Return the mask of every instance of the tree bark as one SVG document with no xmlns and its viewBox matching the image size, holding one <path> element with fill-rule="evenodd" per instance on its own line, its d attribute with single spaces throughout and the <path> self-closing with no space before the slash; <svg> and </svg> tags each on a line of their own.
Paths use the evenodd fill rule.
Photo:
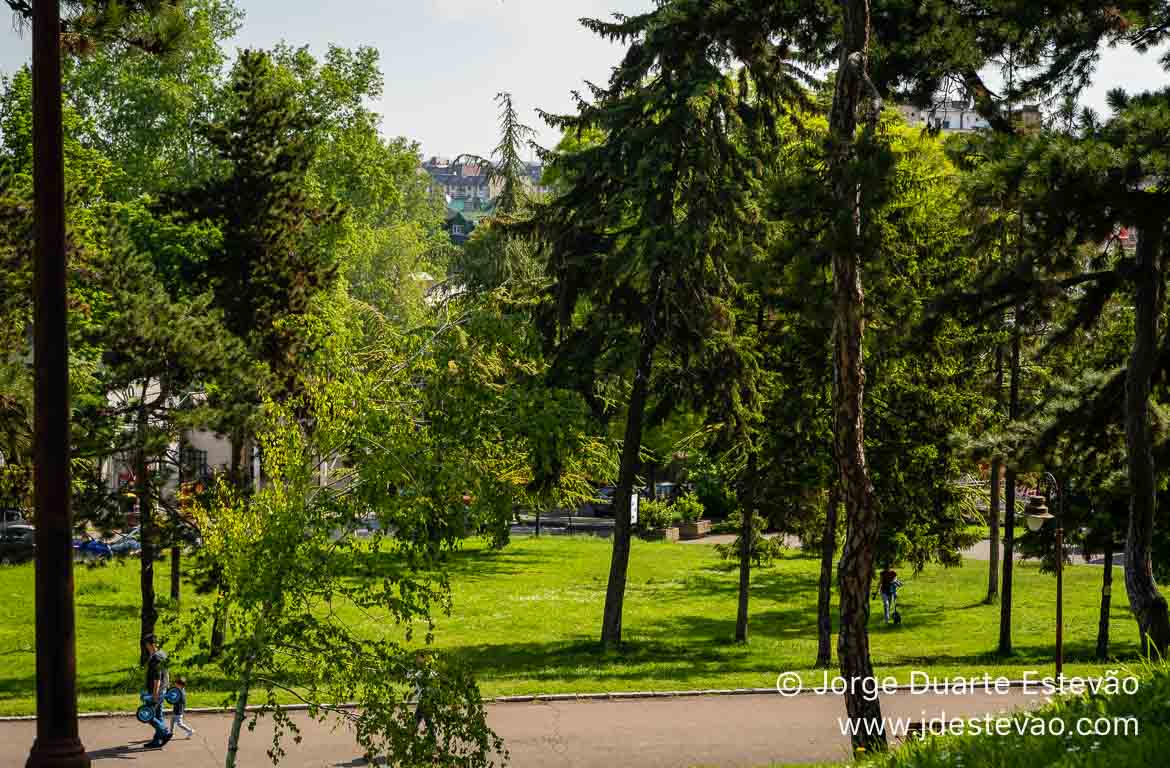
<svg viewBox="0 0 1170 768">
<path fill-rule="evenodd" d="M 1103 575 L 1096 652 L 1096 658 L 1100 661 L 1105 661 L 1108 657 L 1110 617 L 1114 551 L 1112 530 L 1104 545 L 1104 552 Z"/>
<path fill-rule="evenodd" d="M 838 73 L 830 118 L 829 159 L 838 211 L 836 239 L 832 252 L 834 319 L 834 436 L 841 491 L 845 504 L 848 528 L 839 569 L 840 618 L 838 652 L 841 675 L 848 684 L 845 699 L 847 714 L 855 729 L 851 738 L 854 749 L 878 750 L 886 748 L 885 734 L 880 732 L 881 706 L 876 696 L 866 696 L 865 687 L 872 686 L 873 670 L 868 641 L 869 598 L 879 526 L 877 505 L 867 468 L 864 443 L 864 294 L 861 276 L 862 246 L 862 216 L 859 181 L 852 170 L 856 152 L 857 113 L 862 100 L 862 88 L 868 84 L 867 63 L 870 27 L 869 0 L 841 0 L 843 31 Z M 880 103 L 873 92 L 875 110 L 871 110 L 870 135 Z"/>
<path fill-rule="evenodd" d="M 743 643 L 747 642 L 752 546 L 754 539 L 754 520 L 759 497 L 758 459 L 759 445 L 752 445 L 747 464 L 745 494 L 746 498 L 742 514 L 739 585 L 736 631 L 736 642 Z M 764 323 L 764 304 L 762 298 L 757 307 L 756 326 L 757 331 L 762 338 Z"/>
<path fill-rule="evenodd" d="M 1014 533 L 1017 473 L 1014 468 L 1008 467 L 1005 473 L 1005 500 L 1003 542 L 1003 570 L 1001 587 L 999 652 L 1002 657 L 1013 653 L 1011 629 L 1012 613 L 1012 597 L 1014 558 Z M 1011 350 L 1009 396 L 1009 418 L 1013 421 L 1020 416 L 1020 402 L 1019 397 L 1020 379 L 1021 329 L 1024 308 L 1018 304 L 1015 310 Z"/>
<path fill-rule="evenodd" d="M 1170 619 L 1165 598 L 1159 593 L 1152 572 L 1151 553 L 1157 482 L 1150 425 L 1150 390 L 1157 349 L 1163 289 L 1162 250 L 1165 222 L 1156 217 L 1147 217 L 1140 225 L 1136 257 L 1137 269 L 1135 296 L 1135 331 L 1126 381 L 1125 417 L 1128 475 L 1132 495 L 1125 555 L 1125 581 L 1131 607 L 1136 618 L 1144 647 L 1148 642 L 1161 658 L 1170 647 Z"/>
<path fill-rule="evenodd" d="M 139 406 L 137 443 L 135 459 L 135 491 L 138 503 L 141 545 L 140 562 L 140 591 L 141 595 L 140 638 L 154 633 L 157 619 L 156 601 L 154 579 L 154 565 L 157 555 L 157 532 L 153 515 L 152 492 L 146 443 L 149 426 L 147 406 L 146 402 L 148 382 L 142 384 L 142 399 Z M 147 653 L 143 647 L 139 663 L 146 664 Z"/>
<path fill-rule="evenodd" d="M 746 502 L 743 506 L 740 536 L 741 544 L 740 551 L 738 604 L 735 637 L 736 642 L 742 643 L 747 642 L 750 582 L 754 518 L 757 495 L 758 452 L 754 450 L 749 456 L 747 468 L 748 490 Z"/>
<path fill-rule="evenodd" d="M 246 438 L 244 429 L 237 427 L 231 435 L 231 463 L 230 467 L 231 483 L 243 493 L 246 489 L 244 470 L 245 465 Z"/>
<path fill-rule="evenodd" d="M 832 626 L 831 612 L 833 561 L 836 550 L 836 531 L 840 498 L 837 485 L 834 481 L 830 489 L 822 544 L 818 596 L 818 653 L 815 668 L 830 668 L 832 661 L 831 648 Z"/>
<path fill-rule="evenodd" d="M 989 514 L 989 533 L 990 545 L 988 579 L 988 591 L 985 600 L 986 604 L 992 604 L 998 599 L 999 591 L 1000 551 L 1001 547 L 1000 538 L 1001 481 L 1002 461 L 998 458 L 994 458 L 991 465 L 990 509 Z M 1002 406 L 1003 374 L 1003 345 L 996 345 L 996 374 L 995 395 L 997 414 Z"/>
<path fill-rule="evenodd" d="M 631 539 L 630 503 L 638 470 L 644 415 L 655 347 L 657 313 L 662 287 L 661 267 L 656 267 L 651 276 L 651 299 L 648 303 L 641 333 L 639 352 L 628 410 L 619 474 L 619 483 L 614 495 L 614 542 L 604 610 L 601 643 L 604 649 L 616 649 L 621 643 L 624 592 L 627 578 Z"/>
<path fill-rule="evenodd" d="M 989 558 L 988 587 L 985 603 L 992 604 L 999 598 L 999 581 L 1001 538 L 1000 531 L 1001 488 L 1000 481 L 1002 470 L 1002 463 L 998 458 L 992 461 L 991 470 L 990 506 L 989 515 Z"/>
<path fill-rule="evenodd" d="M 171 549 L 170 578 L 170 598 L 174 602 L 176 609 L 179 605 L 181 596 L 181 548 L 178 544 L 174 544 Z"/>
<path fill-rule="evenodd" d="M 215 609 L 210 637 L 209 658 L 213 660 L 218 658 L 222 653 L 225 640 L 225 633 L 224 628 L 226 616 L 226 605 Z"/>
</svg>

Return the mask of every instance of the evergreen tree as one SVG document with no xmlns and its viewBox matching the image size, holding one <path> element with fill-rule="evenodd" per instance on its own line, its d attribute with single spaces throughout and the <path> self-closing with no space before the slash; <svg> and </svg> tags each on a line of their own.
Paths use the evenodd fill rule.
<svg viewBox="0 0 1170 768">
<path fill-rule="evenodd" d="M 733 350 L 720 341 L 735 337 L 734 314 L 727 301 L 736 287 L 730 266 L 755 254 L 766 234 L 755 199 L 763 172 L 762 164 L 740 137 L 754 137 L 769 120 L 773 93 L 749 94 L 747 73 L 737 81 L 724 75 L 731 52 L 712 48 L 713 41 L 701 27 L 685 29 L 662 22 L 654 12 L 609 23 L 591 20 L 584 23 L 603 37 L 629 44 L 629 50 L 606 87 L 591 86 L 592 102 L 580 98 L 577 116 L 545 116 L 549 123 L 568 132 L 600 131 L 601 142 L 578 152 L 550 157 L 554 168 L 559 167 L 568 189 L 537 211 L 538 229 L 548 244 L 564 358 L 602 345 L 590 335 L 605 332 L 605 346 L 622 351 L 624 366 L 632 368 L 617 492 L 614 546 L 602 631 L 602 644 L 612 649 L 621 643 L 623 602 L 630 547 L 629 508 L 638 473 L 656 352 L 674 354 L 680 359 L 715 359 Z M 751 408 L 753 384 L 732 374 L 717 383 L 739 391 L 736 419 L 742 424 Z M 575 328 L 570 322 L 579 307 L 589 315 Z"/>
<path fill-rule="evenodd" d="M 229 369 L 238 371 L 239 345 L 225 332 L 219 312 L 211 307 L 210 294 L 177 300 L 168 294 L 148 258 L 128 248 L 117 249 L 103 273 L 111 294 L 109 315 L 88 341 L 106 351 L 97 381 L 113 403 L 102 411 L 105 418 L 134 424 L 132 431 L 114 431 L 108 452 L 133 455 L 134 494 L 138 507 L 142 549 L 140 559 L 141 637 L 154 632 L 157 619 L 153 568 L 164 544 L 175 541 L 177 511 L 162 494 L 170 475 L 170 467 L 179 465 L 183 457 L 171 454 L 171 442 L 179 441 L 186 426 L 179 418 L 180 402 L 204 381 L 222 375 Z"/>
<path fill-rule="evenodd" d="M 1165 374 L 1167 343 L 1158 321 L 1164 277 L 1161 256 L 1166 237 L 1164 224 L 1170 207 L 1165 191 L 1169 177 L 1166 140 L 1170 123 L 1170 93 L 1163 91 L 1130 98 L 1122 93 L 1111 94 L 1115 115 L 1105 123 L 1088 125 L 1083 136 L 1046 135 L 1025 143 L 1006 165 L 992 173 L 994 185 L 1006 175 L 1020 180 L 1023 216 L 1034 223 L 1037 247 L 1023 251 L 1023 261 L 971 297 L 984 308 L 997 306 L 988 296 L 1015 303 L 1029 302 L 1045 312 L 1055 300 L 1066 296 L 1074 303 L 1053 342 L 1058 344 L 1073 339 L 1079 330 L 1097 327 L 1122 297 L 1131 296 L 1134 334 L 1125 367 L 1083 382 L 1075 397 L 1065 394 L 1062 405 L 1034 441 L 1041 451 L 1060 440 L 1066 455 L 1110 449 L 1110 429 L 1123 428 L 1126 436 L 1127 488 L 1132 499 L 1126 548 L 1126 586 L 1141 636 L 1162 654 L 1170 642 L 1170 627 L 1164 598 L 1158 592 L 1151 563 L 1154 541 L 1158 439 L 1153 431 L 1152 396 Z M 1136 229 L 1139 241 L 1132 256 L 1120 250 L 1118 226 Z M 1115 404 L 1124 399 L 1124 411 L 1118 414 Z M 1097 253 L 1086 258 L 1086 247 Z"/>
<path fill-rule="evenodd" d="M 337 265 L 328 244 L 342 211 L 335 205 L 323 209 L 310 199 L 304 184 L 314 157 L 310 136 L 316 123 L 292 90 L 280 83 L 268 54 L 244 50 L 232 74 L 232 109 L 223 121 L 206 126 L 206 137 L 216 152 L 220 170 L 212 179 L 171 195 L 168 202 L 182 219 L 210 222 L 220 230 L 223 242 L 203 262 L 187 265 L 190 281 L 208 286 L 228 328 L 266 368 L 269 376 L 244 382 L 233 374 L 219 381 L 216 393 L 225 407 L 233 441 L 233 471 L 238 480 L 245 463 L 244 450 L 249 414 L 264 396 L 283 398 L 297 390 L 297 372 L 308 349 L 304 348 L 300 322 L 310 313 L 314 298 L 329 288 L 337 277 Z"/>
</svg>

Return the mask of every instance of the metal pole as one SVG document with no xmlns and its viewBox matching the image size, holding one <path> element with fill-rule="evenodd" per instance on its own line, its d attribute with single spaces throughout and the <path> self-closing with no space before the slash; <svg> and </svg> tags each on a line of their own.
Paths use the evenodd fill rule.
<svg viewBox="0 0 1170 768">
<path fill-rule="evenodd" d="M 35 558 L 37 733 L 26 764 L 30 768 L 84 768 L 91 764 L 78 736 L 70 494 L 70 413 L 66 297 L 65 215 L 59 1 L 37 0 L 32 5 L 32 38 L 35 266 L 34 281 L 34 344 L 35 390 L 34 441 L 36 554 Z"/>
</svg>

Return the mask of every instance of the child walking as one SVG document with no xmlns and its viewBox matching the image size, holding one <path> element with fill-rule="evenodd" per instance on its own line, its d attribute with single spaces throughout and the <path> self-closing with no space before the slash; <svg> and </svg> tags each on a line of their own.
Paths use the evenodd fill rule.
<svg viewBox="0 0 1170 768">
<path fill-rule="evenodd" d="M 195 732 L 193 729 L 184 723 L 183 717 L 186 707 L 186 680 L 182 677 L 177 677 L 174 683 L 177 695 L 172 706 L 171 731 L 173 734 L 176 728 L 181 728 L 186 734 L 189 739 Z"/>
</svg>

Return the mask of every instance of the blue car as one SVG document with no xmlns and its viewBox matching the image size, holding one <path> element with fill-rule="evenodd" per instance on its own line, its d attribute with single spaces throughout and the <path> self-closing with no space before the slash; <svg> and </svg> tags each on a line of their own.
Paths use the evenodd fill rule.
<svg viewBox="0 0 1170 768">
<path fill-rule="evenodd" d="M 113 555 L 127 555 L 140 553 L 141 545 L 136 536 L 133 534 L 124 534 L 115 536 L 108 545 Z"/>
<path fill-rule="evenodd" d="M 97 539 L 91 537 L 87 537 L 83 539 L 74 540 L 73 547 L 77 556 L 84 559 L 105 559 L 111 557 L 113 552 L 109 545 Z"/>
</svg>

